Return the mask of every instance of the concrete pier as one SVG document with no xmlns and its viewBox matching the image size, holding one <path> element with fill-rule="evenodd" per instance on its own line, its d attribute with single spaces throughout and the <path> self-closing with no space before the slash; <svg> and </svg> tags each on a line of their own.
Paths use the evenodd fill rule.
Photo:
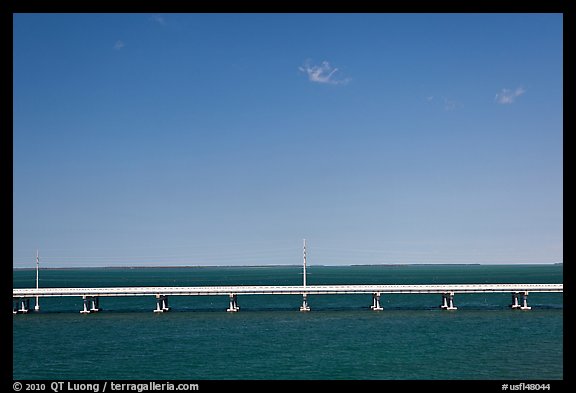
<svg viewBox="0 0 576 393">
<path fill-rule="evenodd" d="M 303 301 L 302 305 L 299 310 L 303 312 L 307 312 L 310 311 L 310 307 L 308 306 L 307 299 L 307 295 L 305 292 L 303 295 Z"/>
<path fill-rule="evenodd" d="M 99 297 L 97 296 L 83 296 L 83 309 L 79 312 L 82 314 L 86 314 L 93 313 L 101 311 L 101 309 L 99 306 Z"/>
<path fill-rule="evenodd" d="M 513 309 L 526 310 L 531 310 L 531 307 L 527 304 L 528 291 L 525 291 L 521 293 L 522 299 L 522 304 L 519 303 L 518 298 L 520 294 L 519 292 L 513 292 L 512 295 L 512 304 L 509 306 Z"/>
<path fill-rule="evenodd" d="M 512 295 L 512 304 L 509 306 L 513 309 L 520 309 L 521 306 L 520 305 L 518 301 L 518 297 L 519 293 L 517 292 L 513 292 Z"/>
<path fill-rule="evenodd" d="M 91 306 L 90 311 L 93 312 L 97 312 L 101 311 L 101 308 L 99 306 L 99 297 L 96 296 L 91 298 Z"/>
<path fill-rule="evenodd" d="M 225 311 L 232 312 L 237 312 L 241 309 L 240 308 L 238 305 L 237 299 L 237 295 L 232 293 L 229 295 L 230 301 L 229 308 Z"/>
<path fill-rule="evenodd" d="M 448 292 L 442 294 L 442 300 L 441 309 L 446 310 L 457 310 L 457 307 L 454 306 L 453 297 L 454 299 L 454 292 Z"/>
<path fill-rule="evenodd" d="M 383 309 L 380 304 L 380 298 L 381 294 L 378 292 L 372 294 L 373 302 L 372 306 L 370 308 L 375 311 L 382 311 Z"/>
<path fill-rule="evenodd" d="M 90 311 L 88 307 L 88 301 L 89 301 L 87 296 L 83 296 L 83 310 L 80 311 L 81 314 L 86 314 L 90 313 Z"/>
<path fill-rule="evenodd" d="M 527 303 L 528 291 L 526 291 L 522 293 L 522 306 L 519 308 L 522 310 L 530 310 L 531 308 Z"/>
<path fill-rule="evenodd" d="M 25 314 L 29 312 L 30 308 L 30 300 L 31 299 L 22 297 L 23 298 L 16 298 L 18 299 L 13 298 L 14 305 L 13 308 L 13 314 Z"/>
<path fill-rule="evenodd" d="M 154 312 L 157 313 L 166 312 L 170 311 L 170 307 L 168 305 L 168 296 L 164 295 L 157 294 L 156 297 L 157 302 L 156 303 L 156 309 L 154 309 Z"/>
</svg>

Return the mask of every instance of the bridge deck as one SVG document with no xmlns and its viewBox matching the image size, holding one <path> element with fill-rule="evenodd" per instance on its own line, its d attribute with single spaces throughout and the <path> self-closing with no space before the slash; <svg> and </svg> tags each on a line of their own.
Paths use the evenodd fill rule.
<svg viewBox="0 0 576 393">
<path fill-rule="evenodd" d="M 365 294 L 376 293 L 387 294 L 396 293 L 403 294 L 412 293 L 416 294 L 467 293 L 512 292 L 563 292 L 563 284 L 444 284 L 440 285 L 327 285 L 291 286 L 209 286 L 187 287 L 113 287 L 91 288 L 21 288 L 13 289 L 13 298 L 78 296 L 98 296 L 105 297 L 122 296 L 177 295 L 184 296 L 241 294 L 250 295 L 279 294 L 292 294 L 296 295 L 311 294 L 323 295 L 328 294 Z"/>
</svg>

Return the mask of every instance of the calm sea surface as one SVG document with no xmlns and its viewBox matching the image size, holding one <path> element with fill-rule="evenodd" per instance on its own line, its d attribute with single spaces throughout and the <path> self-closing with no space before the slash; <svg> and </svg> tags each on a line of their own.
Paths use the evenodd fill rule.
<svg viewBox="0 0 576 393">
<path fill-rule="evenodd" d="M 301 296 L 292 295 L 238 296 L 240 313 L 227 313 L 228 296 L 170 297 L 171 312 L 155 314 L 155 297 L 100 298 L 101 313 L 80 315 L 81 298 L 40 298 L 41 312 L 13 316 L 13 379 L 385 379 L 563 379 L 563 294 L 529 294 L 530 312 L 509 309 L 511 294 L 456 294 L 455 301 L 458 311 L 439 310 L 441 295 L 382 295 L 383 312 L 370 311 L 371 295 L 337 295 L 309 296 L 310 313 L 300 313 Z M 80 269 L 41 270 L 40 287 L 50 287 L 256 285 L 301 285 L 301 268 L 297 266 L 277 267 L 243 267 Z M 309 266 L 308 284 L 420 284 L 463 283 L 563 283 L 562 265 L 484 266 L 412 265 L 408 266 L 347 266 L 339 267 Z M 14 270 L 13 275 L 14 287 L 35 287 L 35 270 Z"/>
</svg>

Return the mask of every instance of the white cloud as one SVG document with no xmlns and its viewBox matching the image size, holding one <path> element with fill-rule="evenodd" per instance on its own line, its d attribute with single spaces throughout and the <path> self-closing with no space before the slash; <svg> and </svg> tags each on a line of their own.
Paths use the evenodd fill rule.
<svg viewBox="0 0 576 393">
<path fill-rule="evenodd" d="M 510 104 L 514 102 L 515 102 L 516 98 L 524 94 L 526 91 L 523 87 L 519 87 L 514 90 L 503 88 L 500 92 L 495 95 L 495 101 L 500 104 Z"/>
<path fill-rule="evenodd" d="M 459 102 L 456 101 L 451 99 L 445 98 L 444 99 L 444 110 L 449 111 L 455 110 L 456 108 L 460 106 Z"/>
<path fill-rule="evenodd" d="M 119 40 L 115 43 L 115 44 L 113 48 L 116 50 L 120 50 L 125 47 L 125 45 L 123 41 Z"/>
<path fill-rule="evenodd" d="M 442 107 L 446 111 L 453 111 L 463 106 L 460 102 L 442 95 L 437 96 L 433 95 L 425 96 L 426 103 L 435 107 Z"/>
<path fill-rule="evenodd" d="M 150 20 L 155 22 L 163 26 L 166 25 L 166 21 L 164 17 L 161 15 L 153 15 L 150 19 Z"/>
<path fill-rule="evenodd" d="M 338 85 L 345 84 L 349 82 L 349 78 L 340 78 L 340 69 L 332 67 L 328 61 L 324 61 L 319 65 L 311 65 L 308 61 L 304 66 L 300 66 L 299 69 L 302 72 L 307 74 L 309 81 L 317 83 L 326 84 L 331 84 Z"/>
</svg>

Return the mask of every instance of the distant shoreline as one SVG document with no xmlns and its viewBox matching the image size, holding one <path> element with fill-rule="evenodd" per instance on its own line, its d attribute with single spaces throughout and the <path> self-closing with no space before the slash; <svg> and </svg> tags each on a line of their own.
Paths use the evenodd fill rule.
<svg viewBox="0 0 576 393">
<path fill-rule="evenodd" d="M 161 266 L 81 266 L 59 267 L 41 267 L 40 270 L 65 270 L 88 269 L 105 269 L 109 270 L 124 269 L 177 269 L 200 268 L 262 268 L 285 267 L 296 267 L 301 268 L 301 264 L 279 264 L 277 265 L 183 265 Z M 421 263 L 399 264 L 361 264 L 339 265 L 331 265 L 315 264 L 311 267 L 391 267 L 414 266 L 522 266 L 559 265 L 564 265 L 561 261 L 560 263 L 525 263 L 493 264 L 471 263 Z M 35 267 L 13 267 L 13 270 L 35 270 Z"/>
</svg>

